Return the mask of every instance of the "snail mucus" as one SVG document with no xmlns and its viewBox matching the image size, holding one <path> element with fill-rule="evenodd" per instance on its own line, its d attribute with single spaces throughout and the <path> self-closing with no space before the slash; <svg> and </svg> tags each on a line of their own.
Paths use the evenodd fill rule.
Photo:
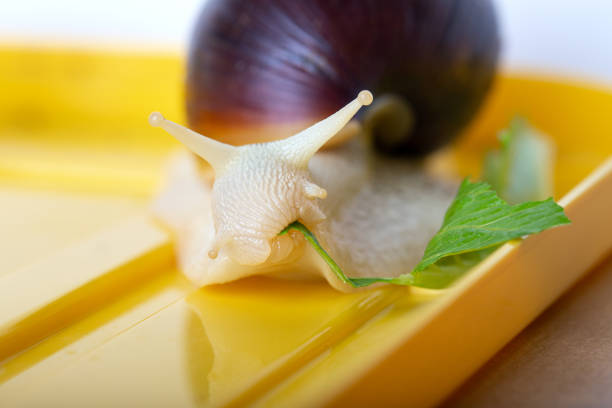
<svg viewBox="0 0 612 408">
<path fill-rule="evenodd" d="M 178 154 L 170 165 L 165 186 L 154 204 L 155 214 L 175 234 L 180 267 L 198 285 L 221 283 L 260 273 L 293 279 L 322 275 L 333 287 L 345 291 L 353 289 L 338 279 L 299 233 L 278 234 L 296 219 L 316 235 L 323 246 L 348 275 L 356 277 L 398 276 L 417 264 L 429 239 L 435 233 L 454 194 L 454 187 L 423 172 L 421 157 L 450 141 L 477 111 L 492 80 L 499 47 L 494 13 L 489 1 L 396 0 L 382 7 L 365 0 L 346 3 L 315 1 L 304 2 L 231 0 L 208 2 L 197 25 L 188 64 L 187 111 L 191 130 L 167 120 L 155 112 L 148 121 L 172 134 L 196 154 Z M 305 124 L 315 122 L 351 98 L 359 95 L 335 113 L 304 130 L 295 132 Z M 357 116 L 362 105 L 373 105 Z M 377 97 L 373 104 L 373 95 L 364 89 L 373 89 Z M 201 158 L 210 165 L 201 167 Z M 346 26 L 360 27 L 356 32 Z"/>
</svg>

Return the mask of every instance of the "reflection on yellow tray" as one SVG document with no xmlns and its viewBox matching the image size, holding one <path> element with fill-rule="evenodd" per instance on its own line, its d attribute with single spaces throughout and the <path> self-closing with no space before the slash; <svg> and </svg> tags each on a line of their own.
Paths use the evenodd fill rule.
<svg viewBox="0 0 612 408">
<path fill-rule="evenodd" d="M 390 406 L 431 406 L 445 397 L 612 248 L 612 236 L 597 232 L 612 230 L 612 161 L 603 162 L 611 152 L 612 95 L 594 89 L 515 77 L 500 78 L 485 111 L 460 142 L 431 159 L 432 168 L 457 175 L 478 174 L 481 154 L 494 143 L 495 132 L 519 112 L 556 140 L 559 151 L 556 175 L 556 190 L 574 224 L 545 232 L 519 244 L 507 244 L 450 289 L 439 292 L 386 286 L 353 294 L 340 294 L 321 282 L 299 283 L 258 278 L 200 289 L 192 287 L 175 269 L 169 238 L 146 217 L 146 197 L 155 187 L 163 158 L 176 144 L 146 127 L 146 113 L 159 108 L 180 119 L 181 70 L 179 60 L 169 57 L 10 51 L 0 52 L 0 85 L 16 96 L 0 101 L 0 150 L 12 153 L 0 157 L 0 194 L 13 204 L 2 207 L 6 221 L 30 216 L 35 205 L 50 209 L 43 223 L 12 223 L 0 241 L 5 248 L 27 248 L 29 236 L 57 237 L 52 250 L 33 245 L 28 265 L 23 254 L 0 262 L 0 406 L 247 406 Z M 22 119 L 26 113 L 47 119 L 37 127 Z M 39 192 L 25 192 L 24 186 L 45 187 Z M 599 165 L 598 171 L 567 193 Z"/>
</svg>

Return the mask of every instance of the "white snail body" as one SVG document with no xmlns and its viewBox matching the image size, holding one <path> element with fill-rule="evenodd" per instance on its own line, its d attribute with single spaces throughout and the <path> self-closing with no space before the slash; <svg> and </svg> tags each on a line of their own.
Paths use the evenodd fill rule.
<svg viewBox="0 0 612 408">
<path fill-rule="evenodd" d="M 201 285 L 226 282 L 250 275 L 266 273 L 292 277 L 302 276 L 302 272 L 323 276 L 335 287 L 341 290 L 351 289 L 336 277 L 297 233 L 278 235 L 291 222 L 299 220 L 318 236 L 322 244 L 349 276 L 395 276 L 408 271 L 418 262 L 430 237 L 434 234 L 452 197 L 452 191 L 424 174 L 418 165 L 404 160 L 380 159 L 370 154 L 366 144 L 356 139 L 334 150 L 314 155 L 326 142 L 345 126 L 361 106 L 371 104 L 372 94 L 363 90 L 356 99 L 328 118 L 289 138 L 272 142 L 235 147 L 212 140 L 164 119 L 160 114 L 151 114 L 150 124 L 162 127 L 211 164 L 214 174 L 203 177 L 194 158 L 188 155 L 180 155 L 173 162 L 166 187 L 156 202 L 155 213 L 175 233 L 181 267 L 190 278 Z"/>
</svg>

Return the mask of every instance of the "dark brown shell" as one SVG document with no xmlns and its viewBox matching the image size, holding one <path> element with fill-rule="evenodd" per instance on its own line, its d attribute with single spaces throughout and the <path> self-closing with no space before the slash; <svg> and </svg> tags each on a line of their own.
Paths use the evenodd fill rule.
<svg viewBox="0 0 612 408">
<path fill-rule="evenodd" d="M 187 83 L 187 109 L 189 125 L 209 136 L 235 143 L 258 141 L 288 136 L 290 131 L 330 114 L 353 98 L 362 89 L 371 89 L 376 97 L 388 93 L 401 96 L 411 105 L 415 121 L 411 132 L 399 142 L 386 143 L 384 137 L 375 133 L 376 146 L 387 152 L 417 154 L 427 153 L 449 141 L 469 122 L 481 104 L 493 79 L 499 48 L 497 25 L 491 0 L 210 0 L 205 6 L 198 20 L 189 55 Z M 245 139 L 232 139 L 232 134 L 243 135 Z"/>
</svg>

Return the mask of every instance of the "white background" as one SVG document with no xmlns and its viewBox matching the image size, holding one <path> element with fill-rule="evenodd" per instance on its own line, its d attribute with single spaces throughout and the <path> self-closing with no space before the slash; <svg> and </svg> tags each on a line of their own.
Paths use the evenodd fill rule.
<svg viewBox="0 0 612 408">
<path fill-rule="evenodd" d="M 196 15 L 202 4 L 203 0 L 18 0 L 2 0 L 0 7 L 0 41 L 6 43 L 31 43 L 80 47 L 117 48 L 130 50 L 183 52 Z M 502 59 L 506 67 L 523 70 L 540 71 L 612 84 L 612 0 L 496 0 L 504 42 Z"/>
</svg>

